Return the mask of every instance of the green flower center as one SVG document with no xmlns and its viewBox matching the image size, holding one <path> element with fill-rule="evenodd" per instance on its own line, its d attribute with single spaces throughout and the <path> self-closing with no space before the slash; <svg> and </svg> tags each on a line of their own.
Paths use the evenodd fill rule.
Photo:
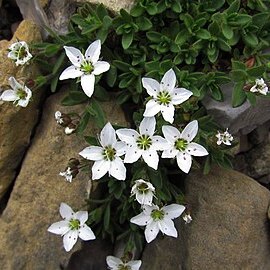
<svg viewBox="0 0 270 270">
<path fill-rule="evenodd" d="M 71 230 L 78 230 L 80 227 L 80 221 L 77 219 L 71 219 L 69 222 L 69 226 Z"/>
<path fill-rule="evenodd" d="M 178 139 L 175 141 L 175 145 L 174 145 L 176 149 L 180 151 L 184 151 L 187 147 L 188 146 L 188 142 L 186 140 L 182 139 L 178 138 L 180 139 Z"/>
<path fill-rule="evenodd" d="M 94 67 L 91 61 L 85 60 L 81 63 L 80 70 L 86 74 L 91 74 L 94 69 Z"/>
<path fill-rule="evenodd" d="M 133 269 L 129 266 L 121 264 L 121 265 L 118 266 L 118 270 L 129 270 Z"/>
<path fill-rule="evenodd" d="M 145 150 L 149 149 L 152 144 L 152 140 L 148 135 L 142 134 L 144 135 L 139 136 L 136 142 L 138 147 L 139 148 L 143 150 Z"/>
<path fill-rule="evenodd" d="M 103 155 L 105 159 L 109 161 L 113 161 L 115 158 L 116 151 L 113 147 L 109 146 L 106 146 L 104 149 Z"/>
<path fill-rule="evenodd" d="M 26 99 L 27 95 L 26 91 L 22 88 L 18 88 L 20 89 L 17 89 L 17 95 L 19 99 L 24 99 L 22 100 Z"/>
<path fill-rule="evenodd" d="M 27 51 L 25 47 L 23 46 L 21 46 L 17 52 L 17 57 L 20 59 L 22 59 L 26 57 L 27 55 Z"/>
<path fill-rule="evenodd" d="M 156 210 L 158 209 L 154 210 L 151 212 L 151 217 L 152 217 L 154 221 L 162 220 L 163 219 L 165 214 L 163 210 Z"/>
<path fill-rule="evenodd" d="M 141 184 L 137 186 L 137 191 L 138 189 L 139 193 L 143 194 L 148 192 L 149 188 L 147 184 L 145 183 L 141 183 Z"/>
<path fill-rule="evenodd" d="M 172 100 L 171 97 L 170 93 L 167 91 L 161 91 L 157 96 L 157 100 L 160 105 L 166 105 L 170 104 L 171 100 Z"/>
</svg>

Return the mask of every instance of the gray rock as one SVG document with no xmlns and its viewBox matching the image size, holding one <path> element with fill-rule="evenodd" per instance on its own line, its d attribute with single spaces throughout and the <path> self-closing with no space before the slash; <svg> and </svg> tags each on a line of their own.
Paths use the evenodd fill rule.
<svg viewBox="0 0 270 270">
<path fill-rule="evenodd" d="M 224 94 L 224 102 L 219 102 L 214 100 L 209 97 L 207 97 L 203 100 L 203 104 L 206 108 L 208 113 L 213 116 L 219 125 L 225 128 L 229 128 L 230 133 L 235 134 L 239 132 L 242 134 L 247 134 L 270 119 L 270 100 L 262 97 L 257 97 L 257 101 L 256 106 L 253 106 L 247 101 L 242 105 L 236 108 L 232 108 L 231 103 L 231 97 L 233 88 L 231 84 L 226 84 L 221 87 Z"/>
<path fill-rule="evenodd" d="M 142 270 L 158 269 L 175 270 L 185 269 L 189 270 L 194 269 L 207 270 L 211 269 L 220 270 L 244 269 L 247 270 L 261 270 L 270 269 L 270 255 L 269 235 L 270 231 L 269 224 L 267 220 L 267 213 L 270 200 L 270 192 L 252 179 L 242 174 L 235 171 L 218 168 L 214 168 L 209 175 L 203 175 L 199 172 L 191 173 L 186 180 L 186 200 L 191 205 L 193 221 L 189 224 L 183 224 L 183 220 L 175 224 L 180 235 L 176 240 L 169 237 L 160 238 L 146 246 L 143 257 L 143 265 Z"/>
<path fill-rule="evenodd" d="M 248 135 L 248 139 L 251 144 L 253 145 L 257 145 L 261 143 L 262 143 L 267 140 L 269 135 L 270 121 L 267 121 L 267 122 L 260 126 L 259 126 Z"/>
<path fill-rule="evenodd" d="M 64 134 L 64 129 L 55 123 L 54 112 L 58 110 L 67 113 L 69 108 L 64 108 L 59 105 L 65 93 L 61 92 L 50 97 L 46 103 L 42 119 L 32 143 L 23 162 L 21 170 L 17 178 L 7 206 L 0 219 L 0 269 L 9 270 L 19 269 L 50 270 L 55 270 L 60 269 L 60 265 L 66 265 L 72 253 L 80 246 L 80 240 L 70 253 L 66 252 L 63 248 L 62 237 L 47 232 L 47 228 L 53 223 L 61 220 L 59 213 L 59 207 L 61 202 L 65 202 L 71 206 L 74 210 L 83 209 L 87 195 L 87 189 L 90 177 L 88 172 L 82 172 L 70 183 L 66 182 L 63 178 L 58 175 L 60 171 L 64 170 L 70 157 L 79 157 L 78 153 L 87 145 L 83 137 L 72 135 L 68 136 Z M 102 104 L 105 113 L 110 123 L 126 126 L 126 121 L 123 113 L 113 100 Z M 88 135 L 95 136 L 99 131 L 93 124 L 89 123 Z M 82 112 L 85 107 L 85 104 L 72 107 L 72 112 Z"/>
</svg>

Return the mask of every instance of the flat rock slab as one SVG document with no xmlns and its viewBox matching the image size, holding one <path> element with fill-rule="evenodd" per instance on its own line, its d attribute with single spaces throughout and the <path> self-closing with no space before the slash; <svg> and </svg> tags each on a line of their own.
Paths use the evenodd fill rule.
<svg viewBox="0 0 270 270">
<path fill-rule="evenodd" d="M 269 243 L 270 231 L 269 223 L 267 217 L 267 213 L 270 200 L 270 192 L 252 179 L 242 174 L 235 171 L 218 168 L 214 168 L 209 175 L 203 175 L 199 172 L 189 175 L 186 181 L 186 199 L 192 208 L 192 213 L 193 221 L 189 224 L 185 224 L 181 221 L 177 223 L 177 227 L 180 237 L 175 240 L 168 237 L 156 240 L 150 245 L 146 246 L 143 257 L 143 265 L 142 270 L 158 269 L 175 270 L 185 269 L 206 270 L 212 269 L 219 270 L 232 270 L 236 269 L 255 270 L 261 270 L 270 269 L 270 247 Z M 151 268 L 154 264 L 155 268 Z"/>
<path fill-rule="evenodd" d="M 235 134 L 239 132 L 242 134 L 247 134 L 259 126 L 270 120 L 270 98 L 257 97 L 257 102 L 255 106 L 253 106 L 247 101 L 242 105 L 236 108 L 232 108 L 231 101 L 231 97 L 233 88 L 231 84 L 226 84 L 221 87 L 224 94 L 224 102 L 219 102 L 214 100 L 207 96 L 203 101 L 203 105 L 206 107 L 208 114 L 212 115 L 218 124 L 224 128 L 229 128 L 230 133 Z"/>
<path fill-rule="evenodd" d="M 64 250 L 61 237 L 47 232 L 47 228 L 54 222 L 61 220 L 59 213 L 59 207 L 61 202 L 65 202 L 71 206 L 74 210 L 85 209 L 86 189 L 89 184 L 90 177 L 89 173 L 81 173 L 70 183 L 65 181 L 64 178 L 59 176 L 59 172 L 64 170 L 70 157 L 79 157 L 78 153 L 87 146 L 83 138 L 79 138 L 75 134 L 68 136 L 64 134 L 64 129 L 55 123 L 54 112 L 58 110 L 67 113 L 71 108 L 64 108 L 59 105 L 63 97 L 63 93 L 59 93 L 50 97 L 46 103 L 42 119 L 32 144 L 25 158 L 7 206 L 0 220 L 0 269 L 7 270 L 21 269 L 48 270 L 55 270 L 60 269 L 60 265 L 66 265 L 71 255 L 81 245 L 77 243 L 74 249 L 68 253 Z M 113 124 L 126 125 L 125 117 L 121 109 L 113 102 L 107 102 L 102 105 L 109 121 Z M 95 136 L 100 130 L 93 128 L 93 124 L 89 123 L 89 130 L 88 135 Z M 71 111 L 82 111 L 85 105 L 73 107 Z"/>
</svg>

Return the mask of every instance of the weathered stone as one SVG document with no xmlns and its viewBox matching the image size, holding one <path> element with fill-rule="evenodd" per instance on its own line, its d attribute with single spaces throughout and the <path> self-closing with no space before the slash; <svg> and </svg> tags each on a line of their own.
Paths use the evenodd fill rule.
<svg viewBox="0 0 270 270">
<path fill-rule="evenodd" d="M 0 220 L 0 269 L 11 270 L 16 269 L 55 270 L 60 269 L 60 265 L 66 265 L 71 254 L 66 252 L 61 248 L 63 239 L 61 237 L 47 232 L 47 229 L 51 223 L 61 220 L 59 213 L 59 207 L 61 202 L 65 202 L 71 206 L 74 210 L 81 209 L 85 204 L 85 200 L 89 183 L 89 174 L 81 172 L 71 183 L 66 182 L 63 178 L 58 175 L 60 171 L 64 170 L 70 157 L 79 157 L 78 153 L 87 145 L 83 137 L 79 137 L 74 134 L 69 136 L 65 135 L 62 127 L 56 124 L 54 117 L 54 112 L 58 110 L 63 112 L 67 112 L 69 108 L 64 108 L 59 105 L 60 101 L 63 97 L 63 93 L 61 93 L 52 96 L 47 100 L 41 122 L 34 137 L 33 142 L 26 155 L 7 206 Z M 107 102 L 102 105 L 109 121 L 114 124 L 122 125 L 126 125 L 125 119 L 122 110 L 113 102 Z M 93 128 L 93 124 L 89 123 L 89 135 L 95 136 L 99 131 L 97 128 Z M 81 112 L 86 105 L 80 105 L 72 107 L 72 112 Z M 77 244 L 77 248 L 81 245 Z"/>
<path fill-rule="evenodd" d="M 193 221 L 189 224 L 183 224 L 183 221 L 176 223 L 177 228 L 180 236 L 177 240 L 167 237 L 155 240 L 152 244 L 147 246 L 144 252 L 142 270 L 148 270 L 152 269 L 159 270 L 199 269 L 201 270 L 216 269 L 229 270 L 234 269 L 261 270 L 270 269 L 270 249 L 269 240 L 270 230 L 267 215 L 270 199 L 270 192 L 252 179 L 242 174 L 235 171 L 218 168 L 214 168 L 209 175 L 203 175 L 199 172 L 193 173 L 186 178 L 186 199 L 191 206 Z M 151 265 L 156 266 L 151 269 Z"/>
<path fill-rule="evenodd" d="M 25 150 L 29 143 L 34 126 L 35 128 L 39 113 L 39 105 L 44 91 L 40 89 L 33 92 L 33 99 L 26 108 L 16 107 L 10 102 L 1 102 L 0 109 L 1 118 L 0 119 L 0 170 L 0 198 L 3 196 L 7 189 L 14 179 L 18 167 L 23 157 Z M 41 42 L 41 37 L 37 27 L 32 21 L 23 21 L 19 26 L 13 38 L 10 42 L 2 41 L 0 47 L 0 74 L 1 78 L 0 87 L 4 89 L 4 87 L 10 88 L 8 85 L 8 78 L 12 76 L 25 82 L 26 80 L 31 78 L 34 79 L 39 73 L 36 65 L 33 64 L 22 67 L 16 67 L 14 62 L 7 58 L 7 49 L 9 45 L 18 40 L 23 40 L 27 42 Z"/>
<path fill-rule="evenodd" d="M 242 105 L 236 108 L 232 108 L 231 101 L 231 97 L 233 88 L 231 84 L 226 84 L 221 87 L 224 94 L 224 102 L 219 102 L 214 100 L 209 97 L 207 97 L 203 100 L 203 104 L 206 108 L 208 113 L 213 116 L 219 125 L 225 128 L 229 128 L 230 133 L 235 134 L 239 132 L 242 134 L 248 134 L 257 127 L 270 120 L 270 100 L 265 98 L 257 97 L 257 101 L 256 106 L 253 106 L 247 101 Z"/>
<path fill-rule="evenodd" d="M 252 177 L 255 178 L 259 178 L 266 175 L 270 174 L 270 168 L 269 164 L 270 160 L 270 143 L 268 139 L 267 141 L 257 146 L 245 154 L 245 159 L 247 163 L 247 167 L 248 169 L 247 174 Z"/>
<path fill-rule="evenodd" d="M 248 135 L 248 139 L 251 144 L 253 145 L 257 145 L 261 143 L 262 143 L 267 140 L 269 135 L 270 121 L 269 121 L 264 124 L 260 126 L 259 126 Z"/>
</svg>

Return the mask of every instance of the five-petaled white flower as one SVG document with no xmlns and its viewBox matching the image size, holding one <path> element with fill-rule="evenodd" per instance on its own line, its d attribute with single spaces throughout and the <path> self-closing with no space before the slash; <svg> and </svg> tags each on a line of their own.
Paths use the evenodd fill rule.
<svg viewBox="0 0 270 270">
<path fill-rule="evenodd" d="M 268 91 L 268 87 L 265 82 L 263 78 L 259 78 L 261 79 L 256 79 L 255 81 L 255 85 L 251 87 L 250 92 L 259 92 L 260 94 L 267 95 Z"/>
<path fill-rule="evenodd" d="M 92 230 L 85 224 L 88 218 L 88 211 L 79 211 L 74 213 L 70 206 L 64 203 L 61 203 L 60 208 L 60 214 L 64 220 L 52 224 L 48 229 L 49 232 L 59 235 L 63 236 L 63 241 L 64 247 L 66 251 L 70 251 L 75 244 L 78 238 L 86 241 L 95 239 L 95 236 Z"/>
<path fill-rule="evenodd" d="M 149 182 L 142 180 L 144 179 L 139 179 L 137 180 L 136 180 L 134 185 L 132 186 L 131 195 L 131 196 L 135 195 L 137 201 L 142 205 L 152 205 L 152 201 L 154 196 L 155 189 L 153 185 Z"/>
<path fill-rule="evenodd" d="M 150 117 L 155 115 L 160 112 L 165 120 L 173 124 L 174 118 L 174 109 L 175 111 L 174 105 L 178 105 L 189 99 L 193 93 L 185 88 L 175 88 L 176 82 L 176 76 L 173 70 L 171 69 L 166 72 L 161 81 L 161 83 L 151 78 L 142 78 L 142 82 L 143 86 L 147 91 L 147 93 L 153 98 L 147 102 L 146 107 L 144 114 L 145 117 Z"/>
<path fill-rule="evenodd" d="M 228 127 L 225 132 L 221 133 L 219 130 L 218 133 L 214 136 L 216 136 L 218 140 L 217 141 L 217 145 L 221 145 L 222 143 L 226 145 L 231 145 L 231 141 L 233 141 L 233 137 L 228 131 Z"/>
<path fill-rule="evenodd" d="M 124 262 L 120 259 L 116 257 L 112 256 L 107 256 L 106 259 L 107 264 L 109 268 L 109 269 L 114 270 L 139 270 L 140 266 L 141 266 L 142 262 L 141 260 L 133 260 L 126 262 Z"/>
<path fill-rule="evenodd" d="M 162 207 L 161 210 L 157 205 L 149 206 L 145 205 L 143 208 L 143 212 L 136 216 L 130 219 L 131 222 L 140 226 L 146 226 L 145 233 L 145 238 L 148 243 L 155 239 L 160 230 L 163 234 L 169 235 L 167 236 L 177 237 L 178 234 L 176 229 L 172 220 L 180 216 L 184 212 L 185 208 L 184 205 L 172 204 L 167 206 Z"/>
<path fill-rule="evenodd" d="M 29 48 L 26 42 L 24 41 L 19 41 L 17 42 L 12 44 L 9 48 L 8 58 L 9 58 L 16 61 L 15 62 L 16 66 L 21 65 L 23 65 L 31 59 L 32 57 L 31 53 L 29 52 Z"/>
<path fill-rule="evenodd" d="M 87 147 L 82 151 L 79 154 L 86 159 L 96 161 L 92 167 L 92 179 L 94 180 L 99 179 L 105 175 L 108 172 L 110 176 L 112 176 L 119 180 L 126 180 L 126 169 L 123 163 L 123 160 L 119 157 L 125 154 L 126 144 L 117 140 L 115 131 L 111 124 L 107 123 L 102 130 L 100 134 L 100 143 L 102 147 L 97 146 L 93 146 Z"/>
<path fill-rule="evenodd" d="M 11 101 L 18 106 L 25 107 L 27 106 L 32 96 L 32 91 L 27 87 L 18 83 L 14 77 L 10 77 L 9 79 L 9 83 L 12 89 L 5 90 L 1 95 L 0 98 L 0 100 L 7 101 Z"/>
<path fill-rule="evenodd" d="M 66 170 L 66 171 L 58 173 L 60 174 L 58 175 L 65 177 L 66 181 L 71 182 L 72 182 L 73 177 L 71 168 L 69 166 Z"/>
<path fill-rule="evenodd" d="M 64 46 L 65 51 L 67 56 L 73 65 L 65 69 L 62 73 L 59 78 L 61 80 L 69 79 L 73 79 L 79 77 L 81 78 L 81 85 L 83 90 L 88 97 L 92 96 L 94 89 L 95 80 L 95 76 L 105 72 L 109 70 L 110 66 L 109 62 L 102 61 L 98 61 L 100 55 L 101 47 L 101 43 L 99 39 L 90 44 L 86 51 L 84 56 L 78 49 L 72 47 Z"/>
<path fill-rule="evenodd" d="M 142 155 L 142 157 L 149 167 L 151 167 L 156 170 L 158 166 L 159 158 L 157 151 L 159 150 L 163 150 L 167 149 L 168 145 L 166 140 L 160 136 L 154 135 L 156 123 L 155 117 L 146 117 L 141 121 L 139 128 L 139 133 L 132 129 L 125 129 L 127 128 L 117 130 L 116 133 L 122 142 L 123 140 L 127 145 L 126 152 L 124 160 L 125 163 L 131 163 L 136 162 Z"/>
<path fill-rule="evenodd" d="M 60 124 L 60 125 L 64 123 L 63 117 L 61 112 L 60 111 L 56 111 L 55 114 L 55 119 L 58 124 Z"/>
<path fill-rule="evenodd" d="M 162 153 L 162 158 L 172 158 L 176 157 L 178 166 L 183 172 L 188 173 L 191 167 L 192 161 L 192 156 L 203 156 L 208 155 L 207 150 L 202 146 L 196 143 L 191 142 L 197 134 L 198 130 L 198 121 L 194 120 L 187 125 L 181 134 L 179 130 L 174 127 L 165 125 L 161 128 L 165 138 L 169 141 L 170 147 Z"/>
</svg>

